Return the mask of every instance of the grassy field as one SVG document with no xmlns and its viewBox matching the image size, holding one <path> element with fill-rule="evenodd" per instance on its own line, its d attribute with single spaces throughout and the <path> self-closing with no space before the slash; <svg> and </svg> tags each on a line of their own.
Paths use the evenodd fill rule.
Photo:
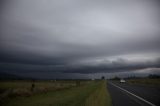
<svg viewBox="0 0 160 106">
<path fill-rule="evenodd" d="M 127 80 L 127 83 L 132 84 L 139 84 L 143 85 L 156 86 L 160 86 L 160 78 L 154 79 L 144 78 L 142 79 L 133 79 Z"/>
<path fill-rule="evenodd" d="M 101 83 L 101 84 L 98 88 L 98 89 L 93 92 L 87 99 L 86 101 L 86 105 L 84 106 L 111 106 L 112 105 L 111 102 L 111 98 L 107 89 L 106 90 L 107 86 L 106 88 L 106 82 L 104 81 L 102 82 Z"/>
<path fill-rule="evenodd" d="M 0 89 L 3 89 L 14 88 L 12 89 L 17 88 L 27 88 L 27 89 L 31 87 L 31 83 L 32 85 L 33 83 L 37 86 L 35 87 L 40 87 L 53 88 L 59 86 L 66 86 L 75 85 L 76 84 L 75 81 L 4 81 L 0 82 Z"/>
<path fill-rule="evenodd" d="M 106 88 L 106 82 L 104 81 L 96 81 L 84 82 L 82 81 L 80 85 L 76 86 L 76 82 L 72 81 L 73 82 L 57 82 L 57 84 L 54 84 L 50 82 L 38 82 L 34 85 L 36 85 L 38 89 L 38 87 L 43 87 L 54 88 L 54 89 L 58 86 L 63 87 L 59 90 L 48 90 L 47 92 L 43 92 L 35 94 L 28 96 L 17 96 L 13 98 L 11 98 L 9 97 L 0 102 L 1 104 L 1 106 L 111 106 L 111 100 L 108 92 Z M 24 83 L 24 86 L 22 86 L 23 84 L 16 87 L 16 86 L 17 85 L 12 82 L 7 82 L 13 84 L 9 85 L 7 83 L 5 87 L 5 83 L 1 84 L 4 85 L 4 86 L 0 88 L 5 89 L 9 88 L 7 86 L 7 85 L 14 89 L 21 88 L 30 89 L 30 83 L 28 86 L 28 83 Z"/>
<path fill-rule="evenodd" d="M 57 82 L 51 81 L 34 81 L 36 82 L 30 81 L 1 81 L 0 84 L 0 99 L 5 97 L 9 97 L 24 96 L 30 96 L 34 94 L 45 92 L 57 90 L 66 89 L 71 87 L 75 87 L 76 86 L 76 82 L 74 81 L 55 81 Z M 34 87 L 32 87 L 32 84 L 34 84 Z M 85 83 L 87 82 L 84 82 L 81 84 Z"/>
</svg>

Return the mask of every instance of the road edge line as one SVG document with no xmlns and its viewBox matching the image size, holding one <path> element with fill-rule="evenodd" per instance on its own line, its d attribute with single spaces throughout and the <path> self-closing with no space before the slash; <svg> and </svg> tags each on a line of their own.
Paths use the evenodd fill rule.
<svg viewBox="0 0 160 106">
<path fill-rule="evenodd" d="M 126 92 L 135 97 L 148 104 L 152 106 L 156 106 L 156 105 L 146 100 L 141 97 L 134 94 L 128 91 L 123 88 L 120 87 L 116 85 L 111 82 L 109 82 L 110 84 Z"/>
</svg>

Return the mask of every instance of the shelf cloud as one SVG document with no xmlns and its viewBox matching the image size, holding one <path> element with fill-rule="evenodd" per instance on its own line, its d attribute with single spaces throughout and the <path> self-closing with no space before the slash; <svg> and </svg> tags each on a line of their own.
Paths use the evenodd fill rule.
<svg viewBox="0 0 160 106">
<path fill-rule="evenodd" d="M 0 5 L 0 71 L 10 73 L 19 74 L 23 76 L 27 75 L 35 77 L 42 76 L 43 72 L 46 76 L 51 77 L 51 72 L 55 78 L 59 76 L 64 77 L 67 73 L 69 78 L 70 76 L 81 77 L 90 77 L 89 74 L 109 73 L 130 72 L 134 72 L 138 70 L 142 70 L 156 68 L 156 73 L 160 74 L 160 47 L 159 49 L 160 41 L 160 13 L 159 15 L 160 3 L 158 0 L 121 0 L 123 1 L 115 0 L 63 0 L 26 0 L 1 0 Z M 146 71 L 146 73 L 151 72 L 153 71 Z"/>
</svg>

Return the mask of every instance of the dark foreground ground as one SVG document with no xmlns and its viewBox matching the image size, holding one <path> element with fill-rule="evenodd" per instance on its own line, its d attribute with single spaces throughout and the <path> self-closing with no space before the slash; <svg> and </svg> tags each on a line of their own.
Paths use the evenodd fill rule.
<svg viewBox="0 0 160 106">
<path fill-rule="evenodd" d="M 108 84 L 108 89 L 112 98 L 112 102 L 113 106 L 160 106 L 160 88 L 158 87 L 152 87 L 140 85 L 134 85 L 121 83 L 117 82 L 113 82 L 109 81 Z M 123 89 L 124 89 L 136 95 L 137 96 L 130 95 L 132 94 L 127 93 L 126 91 L 122 90 Z M 141 97 L 142 99 L 143 97 L 144 101 L 139 99 L 135 96 Z M 145 101 L 150 102 L 151 103 L 146 103 Z M 122 88 L 121 90 L 120 88 L 121 88 Z"/>
<path fill-rule="evenodd" d="M 107 90 L 106 89 L 106 82 L 105 80 L 89 81 L 91 80 L 86 81 L 80 80 L 73 80 L 69 81 L 65 80 L 61 81 L 28 81 L 26 80 L 22 81 L 19 80 L 15 81 L 1 81 L 0 84 L 0 106 L 111 106 L 111 99 L 109 94 Z M 33 88 L 33 82 L 35 86 Z"/>
</svg>

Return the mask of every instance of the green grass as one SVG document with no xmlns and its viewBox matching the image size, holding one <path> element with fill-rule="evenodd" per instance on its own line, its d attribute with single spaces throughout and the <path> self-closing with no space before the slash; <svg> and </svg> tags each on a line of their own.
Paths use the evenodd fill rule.
<svg viewBox="0 0 160 106">
<path fill-rule="evenodd" d="M 92 82 L 85 84 L 81 86 L 74 87 L 67 89 L 53 91 L 45 92 L 47 93 L 42 93 L 34 95 L 27 97 L 18 97 L 5 99 L 5 100 L 1 102 L 1 106 L 111 106 L 111 100 L 109 95 L 106 89 L 106 85 L 105 81 L 92 81 Z"/>
<path fill-rule="evenodd" d="M 112 105 L 111 102 L 111 98 L 107 89 L 106 85 L 106 81 L 105 81 L 101 82 L 101 83 L 97 90 L 88 97 L 90 98 L 87 98 L 85 106 L 111 106 Z"/>
<path fill-rule="evenodd" d="M 127 83 L 132 84 L 138 84 L 143 85 L 156 86 L 160 86 L 160 79 L 151 79 L 145 78 L 143 79 L 133 79 L 127 80 Z"/>
<path fill-rule="evenodd" d="M 57 82 L 49 81 L 34 81 L 36 82 L 30 81 L 2 81 L 4 82 L 0 82 L 0 99 L 3 98 L 5 98 L 9 96 L 9 97 L 24 96 L 30 96 L 34 94 L 45 92 L 58 90 L 65 89 L 73 87 L 77 86 L 76 85 L 76 81 L 55 81 Z M 34 82 L 34 86 L 35 85 L 33 89 L 31 89 L 31 86 Z M 84 81 L 83 83 L 85 83 Z"/>
<path fill-rule="evenodd" d="M 35 83 L 35 87 L 38 87 L 36 88 L 40 87 L 53 88 L 58 86 L 62 86 L 60 87 L 65 86 L 69 86 L 73 85 L 74 86 L 75 85 L 75 81 L 64 81 L 66 82 L 62 81 L 53 82 L 51 81 L 38 81 L 34 82 L 30 81 L 3 81 L 5 82 L 0 82 L 0 89 L 8 89 L 23 88 L 28 88 L 26 89 L 30 88 L 32 83 Z"/>
</svg>

